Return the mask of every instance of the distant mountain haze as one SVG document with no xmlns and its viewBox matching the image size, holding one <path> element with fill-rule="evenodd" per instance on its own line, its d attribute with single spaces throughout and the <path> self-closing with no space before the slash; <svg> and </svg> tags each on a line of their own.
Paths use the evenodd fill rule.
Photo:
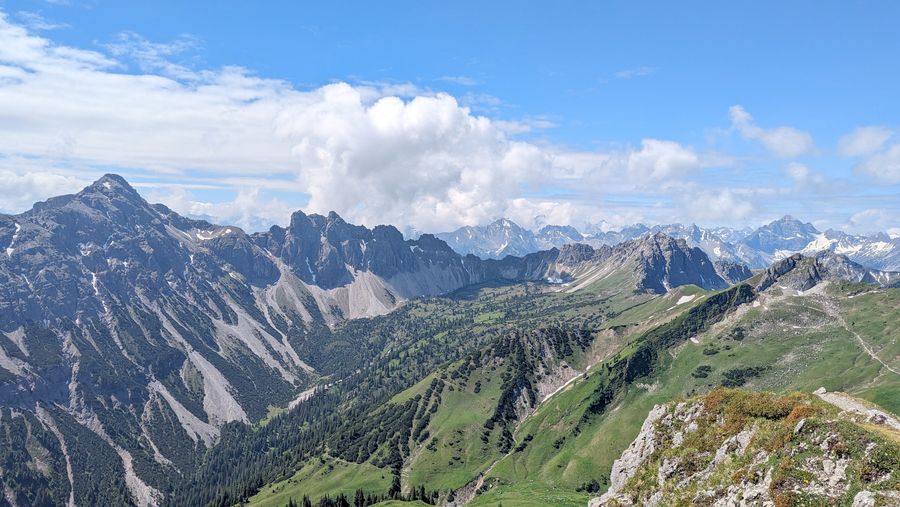
<svg viewBox="0 0 900 507">
<path fill-rule="evenodd" d="M 572 243 L 585 243 L 596 247 L 605 244 L 612 245 L 642 237 L 652 233 L 661 232 L 686 241 L 693 247 L 699 247 L 713 260 L 725 260 L 743 263 L 754 269 L 763 268 L 794 253 L 813 254 L 822 250 L 830 250 L 870 267 L 883 270 L 900 270 L 900 237 L 893 237 L 885 233 L 878 233 L 870 236 L 852 235 L 830 229 L 822 233 L 809 223 L 804 223 L 788 214 L 782 218 L 756 229 L 746 228 L 739 230 L 723 227 L 705 229 L 695 225 L 685 226 L 678 224 L 648 226 L 638 224 L 617 230 L 602 231 L 598 228 L 590 227 L 583 234 L 571 226 L 545 226 L 537 233 L 524 229 L 507 219 L 500 219 L 485 227 L 464 227 L 452 232 L 434 234 L 457 252 L 488 258 L 500 259 L 506 255 L 523 255 L 537 251 Z"/>
</svg>

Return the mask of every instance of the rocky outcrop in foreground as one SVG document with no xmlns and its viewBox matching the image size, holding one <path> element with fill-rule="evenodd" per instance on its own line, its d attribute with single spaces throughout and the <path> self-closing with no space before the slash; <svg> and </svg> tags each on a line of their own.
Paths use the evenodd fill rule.
<svg viewBox="0 0 900 507">
<path fill-rule="evenodd" d="M 900 505 L 900 433 L 897 420 L 845 395 L 817 391 L 817 395 L 790 393 L 782 396 L 738 390 L 719 389 L 705 396 L 653 408 L 636 439 L 612 468 L 610 489 L 604 495 L 589 502 L 589 507 L 677 505 L 729 506 L 850 505 L 857 507 L 883 505 Z"/>
</svg>

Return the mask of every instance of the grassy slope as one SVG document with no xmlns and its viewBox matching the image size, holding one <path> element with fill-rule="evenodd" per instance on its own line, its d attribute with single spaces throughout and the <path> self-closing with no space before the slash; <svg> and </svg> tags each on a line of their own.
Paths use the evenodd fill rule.
<svg viewBox="0 0 900 507">
<path fill-rule="evenodd" d="M 429 489 L 456 489 L 466 484 L 477 471 L 484 470 L 498 457 L 495 446 L 486 444 L 480 440 L 482 425 L 493 413 L 500 395 L 500 384 L 499 371 L 486 368 L 477 370 L 470 375 L 468 381 L 444 379 L 448 386 L 442 394 L 442 405 L 431 421 L 429 428 L 432 437 L 438 441 L 432 450 L 423 445 L 412 456 L 408 484 L 416 485 L 427 484 Z M 479 394 L 474 393 L 475 382 L 482 382 Z M 454 391 L 448 390 L 451 385 Z"/>
<path fill-rule="evenodd" d="M 451 295 L 457 305 L 436 304 L 426 301 L 413 303 L 422 307 L 411 310 L 410 317 L 439 321 L 445 313 L 447 318 L 467 318 L 476 327 L 489 325 L 527 329 L 544 326 L 589 327 L 601 330 L 619 326 L 618 332 L 598 337 L 598 350 L 604 355 L 615 348 L 633 332 L 641 328 L 646 316 L 657 314 L 660 320 L 665 320 L 687 309 L 690 305 L 675 305 L 681 295 L 703 292 L 695 287 L 685 287 L 661 297 L 633 293 L 633 288 L 618 296 L 623 280 L 631 278 L 620 276 L 601 281 L 576 294 L 556 292 L 557 286 L 492 284 L 463 290 Z M 496 434 L 487 445 L 480 438 L 484 421 L 493 414 L 500 392 L 500 369 L 490 371 L 489 367 L 475 370 L 466 381 L 447 379 L 440 408 L 429 425 L 430 437 L 414 450 L 409 460 L 412 464 L 410 473 L 404 475 L 404 486 L 426 484 L 429 489 L 454 489 L 462 486 L 502 456 L 496 449 Z M 315 499 L 327 492 L 333 495 L 342 492 L 349 494 L 361 487 L 368 492 L 384 493 L 390 484 L 389 469 L 379 469 L 383 474 L 345 471 L 334 473 L 328 467 L 341 468 L 336 462 L 350 469 L 372 467 L 368 464 L 347 464 L 326 456 L 325 463 L 313 461 L 289 479 L 268 485 L 252 498 L 248 505 L 274 506 L 286 503 L 289 498 L 300 498 L 304 493 Z M 401 404 L 426 391 L 436 373 L 426 377 L 414 386 L 394 396 L 388 403 Z M 584 367 L 590 358 L 578 354 L 567 361 L 575 367 Z M 433 438 L 439 439 L 434 452 L 426 448 Z M 430 337 L 424 336 L 420 340 L 441 339 L 443 332 Z M 445 372 L 457 366 L 459 361 L 439 369 Z M 482 383 L 479 394 L 473 393 L 478 380 Z M 629 310 L 643 308 L 636 312 Z"/>
<path fill-rule="evenodd" d="M 870 357 L 840 323 L 815 309 L 818 303 L 809 299 L 787 298 L 766 310 L 753 310 L 700 336 L 701 345 L 689 343 L 672 352 L 675 356 L 669 368 L 657 378 L 647 380 L 648 390 L 633 386 L 615 408 L 583 427 L 579 436 L 571 434 L 584 408 L 579 405 L 599 383 L 599 374 L 576 383 L 544 404 L 538 412 L 521 426 L 516 436 L 518 442 L 527 434 L 537 435 L 525 451 L 511 455 L 496 465 L 486 481 L 496 484 L 489 492 L 476 498 L 470 505 L 494 505 L 502 501 L 515 502 L 537 494 L 565 497 L 553 505 L 584 505 L 584 500 L 594 496 L 573 493 L 576 487 L 595 479 L 606 488 L 611 464 L 636 436 L 647 413 L 654 405 L 708 391 L 721 383 L 723 372 L 731 368 L 761 365 L 770 368 L 748 383 L 746 387 L 784 392 L 795 390 L 809 392 L 823 386 L 830 391 L 844 391 L 873 402 L 894 413 L 900 413 L 900 400 L 896 395 L 900 382 L 900 376 L 888 371 Z M 847 299 L 845 295 L 837 295 L 841 311 L 855 328 L 868 329 L 868 333 L 859 333 L 872 348 L 883 346 L 884 358 L 899 356 L 886 353 L 897 344 L 890 323 L 900 321 L 900 309 L 897 304 L 900 290 L 890 289 L 874 294 Z M 750 330 L 742 342 L 729 339 L 730 331 L 739 326 Z M 713 371 L 704 379 L 690 376 L 701 365 L 710 365 Z M 712 355 L 702 354 L 709 344 L 714 344 L 720 351 Z M 557 450 L 553 443 L 565 436 L 565 442 Z M 517 486 L 528 481 L 525 491 Z"/>
<path fill-rule="evenodd" d="M 671 351 L 670 366 L 657 377 L 629 387 L 612 408 L 580 425 L 580 434 L 573 434 L 589 398 L 603 378 L 597 366 L 544 403 L 514 434 L 518 444 L 528 435 L 535 435 L 527 447 L 498 461 L 487 477 L 485 490 L 470 505 L 495 505 L 503 501 L 517 505 L 582 505 L 595 495 L 574 490 L 593 479 L 605 485 L 612 463 L 636 435 L 649 409 L 655 404 L 707 392 L 722 382 L 724 372 L 737 367 L 764 366 L 768 369 L 749 381 L 745 387 L 783 392 L 791 390 L 811 391 L 823 385 L 828 391 L 840 390 L 877 403 L 894 414 L 900 412 L 900 401 L 895 397 L 900 378 L 871 358 L 841 320 L 824 311 L 821 297 L 783 298 L 768 305 L 749 309 L 698 337 L 701 344 L 686 343 Z M 454 391 L 444 390 L 442 404 L 428 428 L 438 443 L 435 452 L 424 448 L 427 441 L 412 453 L 410 472 L 404 478 L 406 484 L 426 484 L 430 490 L 460 487 L 500 457 L 493 440 L 487 445 L 480 440 L 483 421 L 490 416 L 499 393 L 499 371 L 481 368 L 471 373 L 466 384 L 453 380 Z M 837 285 L 830 290 L 845 322 L 890 366 L 900 362 L 894 323 L 900 322 L 899 289 L 847 298 L 847 294 L 859 288 Z M 330 463 L 313 462 L 290 480 L 274 486 L 279 493 L 295 492 L 295 499 L 305 492 L 314 498 L 317 492 L 352 493 L 358 487 L 374 491 L 385 491 L 391 476 L 365 472 L 367 464 L 346 466 L 346 471 L 323 473 Z M 695 288 L 686 288 L 679 293 L 648 300 L 632 299 L 636 305 L 619 310 L 601 326 L 660 323 L 698 303 L 700 299 L 672 308 L 683 293 L 704 293 Z M 593 312 L 608 311 L 623 303 L 606 299 L 603 290 L 595 290 L 591 299 L 583 297 L 579 305 L 568 304 L 564 294 L 548 294 L 538 301 L 544 312 L 555 306 L 554 317 L 571 322 L 590 319 Z M 399 403 L 424 392 L 433 377 L 429 377 L 391 400 Z M 275 505 L 271 487 L 266 487 L 250 505 Z M 712 369 L 705 379 L 690 375 L 702 364 Z M 746 331 L 743 340 L 733 340 L 733 329 L 740 327 Z M 472 392 L 476 381 L 482 382 L 479 394 Z M 486 311 L 472 319 L 486 321 Z M 703 354 L 703 350 L 718 349 L 716 354 Z M 483 291 L 474 298 L 491 296 Z"/>
</svg>

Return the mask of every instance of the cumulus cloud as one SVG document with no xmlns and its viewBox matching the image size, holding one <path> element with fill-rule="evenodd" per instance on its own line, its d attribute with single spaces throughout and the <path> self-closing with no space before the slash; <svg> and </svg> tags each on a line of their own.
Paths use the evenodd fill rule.
<svg viewBox="0 0 900 507">
<path fill-rule="evenodd" d="M 853 156 L 868 155 L 879 151 L 882 147 L 893 135 L 893 131 L 883 127 L 875 126 L 870 126 L 866 127 L 857 127 L 852 132 L 841 137 L 838 143 L 838 150 L 842 155 L 849 156 Z"/>
<path fill-rule="evenodd" d="M 344 83 L 337 83 L 312 91 L 279 112 L 274 121 L 277 133 L 292 141 L 292 151 L 300 171 L 299 178 L 311 196 L 308 208 L 313 211 L 343 210 L 360 222 L 416 223 L 420 230 L 446 222 L 479 223 L 499 212 L 507 199 L 520 193 L 519 182 L 540 180 L 547 163 L 544 154 L 534 145 L 511 141 L 485 117 L 473 116 L 450 95 L 442 94 L 432 97 L 417 97 L 407 102 L 395 97 L 383 97 L 371 105 L 365 105 L 358 89 Z"/>
<path fill-rule="evenodd" d="M 699 167 L 699 158 L 692 147 L 685 147 L 678 143 L 671 141 L 652 139 L 644 139 L 641 143 L 641 150 L 627 152 L 625 165 L 629 173 L 641 179 L 657 180 L 668 177 L 686 175 Z"/>
<path fill-rule="evenodd" d="M 188 35 L 168 44 L 151 42 L 134 33 L 123 33 L 101 53 L 59 46 L 0 15 L 0 155 L 36 159 L 52 167 L 119 168 L 153 175 L 172 191 L 150 195 L 180 212 L 249 224 L 251 216 L 284 223 L 292 210 L 282 201 L 265 198 L 266 180 L 310 197 L 306 211 L 324 213 L 334 209 L 356 223 L 412 225 L 422 230 L 441 230 L 513 215 L 523 220 L 540 214 L 562 220 L 574 220 L 576 203 L 567 204 L 550 195 L 560 189 L 571 196 L 584 196 L 586 184 L 602 189 L 603 194 L 665 190 L 668 181 L 693 173 L 703 166 L 694 148 L 667 140 L 644 139 L 638 147 L 606 152 L 586 152 L 513 140 L 508 135 L 554 127 L 552 118 L 538 116 L 509 121 L 494 120 L 475 114 L 466 104 L 498 107 L 501 101 L 488 95 L 464 95 L 462 104 L 451 95 L 424 90 L 410 83 L 382 82 L 336 83 L 301 93 L 283 81 L 261 79 L 244 69 L 195 70 L 188 55 L 202 44 Z M 221 203 L 204 203 L 176 181 L 179 174 L 190 174 L 194 184 L 213 183 L 235 190 L 236 199 Z M 48 185 L 46 197 L 63 187 Z M 123 72 L 135 64 L 141 74 Z M 247 182 L 248 175 L 257 175 L 259 181 Z"/>
<path fill-rule="evenodd" d="M 16 213 L 29 208 L 36 202 L 43 200 L 51 196 L 75 193 L 90 184 L 92 180 L 37 170 L 23 174 L 18 174 L 8 170 L 0 170 L 0 211 L 8 214 Z"/>
<path fill-rule="evenodd" d="M 605 152 L 583 152 L 549 148 L 554 174 L 555 181 L 570 181 L 573 188 L 593 188 L 605 193 L 624 194 L 637 192 L 654 194 L 665 193 L 670 187 L 670 183 L 698 172 L 705 165 L 693 147 L 683 145 L 673 141 L 653 139 L 643 139 L 640 148 L 629 147 L 624 149 Z"/>
<path fill-rule="evenodd" d="M 853 168 L 858 172 L 871 177 L 877 181 L 893 185 L 900 183 L 900 144 L 893 144 L 884 151 L 873 155 Z"/>
<path fill-rule="evenodd" d="M 798 130 L 787 126 L 783 126 L 771 129 L 764 129 L 753 123 L 753 118 L 741 105 L 736 105 L 729 108 L 729 117 L 732 122 L 731 130 L 740 132 L 745 139 L 752 139 L 760 141 L 764 147 L 777 157 L 782 158 L 790 158 L 813 153 L 814 147 L 811 135 L 807 132 Z"/>
</svg>

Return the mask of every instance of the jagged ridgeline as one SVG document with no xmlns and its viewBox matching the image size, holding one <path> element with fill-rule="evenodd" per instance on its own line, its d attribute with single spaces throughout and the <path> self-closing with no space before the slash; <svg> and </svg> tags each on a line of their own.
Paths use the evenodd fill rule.
<svg viewBox="0 0 900 507">
<path fill-rule="evenodd" d="M 184 218 L 159 205 L 149 205 L 122 178 L 109 174 L 77 195 L 54 198 L 17 217 L 0 215 L 0 243 L 9 245 L 0 261 L 0 490 L 9 505 L 280 505 L 339 501 L 338 496 L 367 504 L 387 499 L 444 504 L 583 505 L 608 485 L 612 463 L 637 434 L 650 406 L 724 385 L 772 389 L 844 390 L 896 412 L 900 351 L 893 323 L 899 321 L 896 290 L 883 288 L 897 275 L 865 268 L 833 253 L 787 259 L 752 278 L 745 265 L 711 261 L 704 251 L 662 234 L 599 248 L 577 244 L 498 261 L 460 256 L 433 235 L 406 241 L 391 225 L 368 228 L 348 224 L 337 216 L 294 214 L 290 226 L 249 235 L 237 228 Z"/>
<path fill-rule="evenodd" d="M 520 227 L 507 219 L 500 219 L 485 227 L 464 227 L 452 232 L 435 234 L 456 251 L 465 254 L 471 253 L 483 258 L 501 259 L 507 255 L 522 255 L 574 243 L 587 244 L 597 248 L 603 245 L 613 245 L 659 233 L 685 240 L 689 246 L 701 248 L 713 261 L 737 261 L 754 268 L 764 268 L 797 252 L 812 256 L 824 250 L 847 256 L 853 261 L 881 270 L 896 271 L 900 268 L 900 236 L 882 232 L 869 236 L 849 234 L 831 229 L 820 233 L 811 223 L 804 223 L 788 214 L 782 218 L 755 229 L 748 227 L 740 231 L 725 227 L 705 229 L 694 224 L 687 226 L 676 224 L 648 226 L 641 224 L 610 230 L 610 224 L 587 224 L 583 234 L 571 226 L 548 225 L 535 232 Z"/>
</svg>

